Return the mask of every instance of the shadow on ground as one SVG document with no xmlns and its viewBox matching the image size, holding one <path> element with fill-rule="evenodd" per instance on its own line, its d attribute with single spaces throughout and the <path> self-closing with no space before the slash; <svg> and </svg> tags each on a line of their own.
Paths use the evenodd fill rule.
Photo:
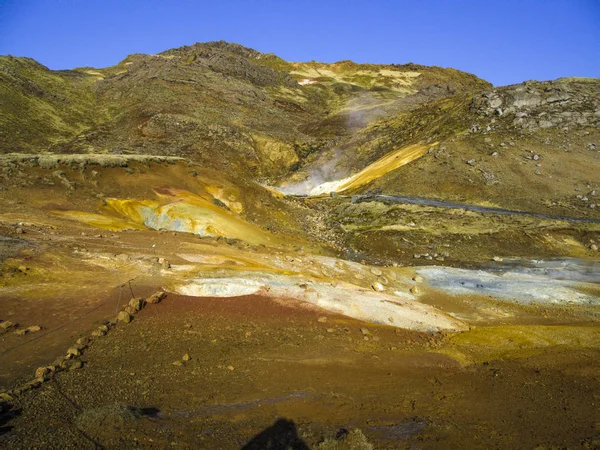
<svg viewBox="0 0 600 450">
<path fill-rule="evenodd" d="M 261 450 L 265 449 L 274 450 L 309 450 L 308 446 L 298 435 L 296 426 L 293 421 L 283 418 L 277 420 L 274 424 L 252 438 L 247 444 L 242 447 L 242 450 Z"/>
</svg>

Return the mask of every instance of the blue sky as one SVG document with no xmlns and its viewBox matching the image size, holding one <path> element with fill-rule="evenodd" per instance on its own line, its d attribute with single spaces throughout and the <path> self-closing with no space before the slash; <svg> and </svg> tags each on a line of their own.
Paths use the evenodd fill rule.
<svg viewBox="0 0 600 450">
<path fill-rule="evenodd" d="M 600 0 L 416 0 L 326 1 L 244 0 L 238 1 L 140 0 L 0 0 L 0 53 L 31 57 L 54 70 L 86 66 L 103 67 L 115 64 L 131 53 L 155 53 L 178 46 L 221 39 L 238 43 L 265 52 L 272 52 L 289 61 L 317 60 L 327 62 L 349 59 L 359 62 L 388 63 L 414 63 L 452 67 L 473 73 L 497 85 L 516 83 L 531 79 L 545 80 L 565 76 L 600 77 Z"/>
</svg>

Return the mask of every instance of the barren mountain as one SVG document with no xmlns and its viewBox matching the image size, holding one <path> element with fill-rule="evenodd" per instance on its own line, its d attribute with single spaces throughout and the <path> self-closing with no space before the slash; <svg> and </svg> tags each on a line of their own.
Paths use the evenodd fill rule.
<svg viewBox="0 0 600 450">
<path fill-rule="evenodd" d="M 321 449 L 424 448 L 593 448 L 598 446 L 600 265 L 600 80 L 572 78 L 495 87 L 475 76 L 452 69 L 416 65 L 291 62 L 232 43 L 213 42 L 172 49 L 156 55 L 133 54 L 113 67 L 53 71 L 28 58 L 0 56 L 0 447 L 21 448 L 314 448 Z"/>
</svg>

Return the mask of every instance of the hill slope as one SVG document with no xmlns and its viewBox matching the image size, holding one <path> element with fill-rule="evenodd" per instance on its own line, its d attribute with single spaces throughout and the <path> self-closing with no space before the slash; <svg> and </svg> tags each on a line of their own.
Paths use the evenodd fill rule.
<svg viewBox="0 0 600 450">
<path fill-rule="evenodd" d="M 412 65 L 362 65 L 346 62 L 331 64 L 309 63 L 288 63 L 272 55 L 263 54 L 236 44 L 213 42 L 170 50 L 157 55 L 132 55 L 116 66 L 104 69 L 80 69 L 56 73 L 25 59 L 3 58 L 0 62 L 4 74 L 0 80 L 3 102 L 0 115 L 4 124 L 0 152 L 120 153 L 183 156 L 211 167 L 254 178 L 275 179 L 299 168 L 309 156 L 340 145 L 352 138 L 356 132 L 375 119 L 410 110 L 433 99 L 489 88 L 489 84 L 471 75 L 454 70 Z M 39 87 L 32 91 L 22 86 L 24 78 Z M 49 96 L 38 95 L 38 91 L 62 96 L 60 102 Z"/>
</svg>

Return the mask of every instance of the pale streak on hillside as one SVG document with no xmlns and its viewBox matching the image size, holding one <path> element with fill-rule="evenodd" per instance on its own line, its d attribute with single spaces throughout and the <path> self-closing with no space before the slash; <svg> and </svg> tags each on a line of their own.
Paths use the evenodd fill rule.
<svg viewBox="0 0 600 450">
<path fill-rule="evenodd" d="M 359 172 L 349 177 L 340 180 L 328 182 L 319 185 L 312 189 L 308 194 L 312 196 L 318 196 L 332 192 L 341 193 L 354 189 L 367 184 L 374 180 L 419 158 L 425 154 L 427 149 L 439 143 L 425 144 L 415 144 L 407 146 L 392 152 L 384 156 L 366 167 Z"/>
</svg>

